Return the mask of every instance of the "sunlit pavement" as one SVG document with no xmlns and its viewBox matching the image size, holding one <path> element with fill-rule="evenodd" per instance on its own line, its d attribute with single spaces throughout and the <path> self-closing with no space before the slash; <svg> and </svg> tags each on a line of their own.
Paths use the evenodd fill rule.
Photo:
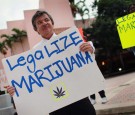
<svg viewBox="0 0 135 115">
<path fill-rule="evenodd" d="M 97 100 L 96 98 L 97 103 L 94 106 L 96 110 L 97 114 L 98 115 L 135 115 L 135 72 L 131 72 L 133 73 L 129 73 L 121 75 L 116 76 L 109 78 L 106 79 L 106 88 L 105 90 L 108 101 L 106 104 L 101 104 L 101 99 L 97 92 L 96 96 Z"/>
</svg>

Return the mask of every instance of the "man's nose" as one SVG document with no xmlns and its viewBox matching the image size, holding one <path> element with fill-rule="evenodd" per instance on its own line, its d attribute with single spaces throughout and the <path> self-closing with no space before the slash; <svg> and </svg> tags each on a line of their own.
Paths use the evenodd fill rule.
<svg viewBox="0 0 135 115">
<path fill-rule="evenodd" d="M 47 24 L 47 21 L 43 21 L 42 24 Z"/>
</svg>

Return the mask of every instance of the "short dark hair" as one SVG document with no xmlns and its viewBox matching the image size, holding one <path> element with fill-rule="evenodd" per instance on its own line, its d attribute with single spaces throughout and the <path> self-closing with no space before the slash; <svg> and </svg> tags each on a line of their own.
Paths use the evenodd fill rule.
<svg viewBox="0 0 135 115">
<path fill-rule="evenodd" d="M 48 16 L 50 19 L 53 25 L 54 25 L 54 21 L 52 17 L 48 12 L 39 10 L 37 11 L 36 12 L 33 16 L 32 19 L 32 24 L 35 31 L 37 28 L 35 22 L 36 19 L 44 14 L 48 15 Z"/>
</svg>

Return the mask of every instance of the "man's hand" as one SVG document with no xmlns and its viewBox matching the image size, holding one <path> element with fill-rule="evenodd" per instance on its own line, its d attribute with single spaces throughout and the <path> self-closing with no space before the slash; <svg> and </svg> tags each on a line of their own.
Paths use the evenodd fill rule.
<svg viewBox="0 0 135 115">
<path fill-rule="evenodd" d="M 8 93 L 12 96 L 13 96 L 15 92 L 15 88 L 12 86 L 7 86 L 3 87 L 6 88 Z"/>
<path fill-rule="evenodd" d="M 85 52 L 90 52 L 92 54 L 94 52 L 93 48 L 90 44 L 89 42 L 85 42 L 83 43 L 82 43 L 80 47 L 80 51 Z"/>
</svg>

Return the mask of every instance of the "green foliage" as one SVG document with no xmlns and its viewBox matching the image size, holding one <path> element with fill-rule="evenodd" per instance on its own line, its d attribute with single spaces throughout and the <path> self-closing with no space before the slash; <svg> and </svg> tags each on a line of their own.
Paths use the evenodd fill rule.
<svg viewBox="0 0 135 115">
<path fill-rule="evenodd" d="M 119 37 L 117 30 L 116 22 L 115 22 L 117 18 L 121 17 L 128 14 L 128 9 L 129 5 L 133 3 L 133 1 L 129 0 L 95 0 L 92 7 L 97 9 L 97 14 L 96 21 L 92 24 L 91 33 L 91 37 L 100 44 L 100 48 L 101 47 L 105 50 L 109 52 L 116 51 L 116 49 L 121 50 L 121 45 Z M 111 53 L 110 54 L 111 56 Z"/>
<path fill-rule="evenodd" d="M 12 31 L 16 34 L 12 34 L 12 36 L 17 40 L 15 41 L 20 41 L 21 42 L 22 37 L 26 37 L 27 35 L 26 31 L 17 29 L 18 28 L 13 28 Z"/>
<path fill-rule="evenodd" d="M 5 42 L 0 42 L 0 52 L 4 55 L 7 53 L 7 51 L 6 53 L 7 48 L 5 44 Z"/>
<path fill-rule="evenodd" d="M 10 48 L 12 48 L 12 45 L 15 41 L 16 40 L 15 37 L 4 34 L 0 36 L 2 37 L 0 38 L 7 38 L 3 41 L 5 44 L 6 45 Z"/>
<path fill-rule="evenodd" d="M 121 46 L 120 40 L 117 29 L 116 20 L 117 19 L 128 14 L 129 10 L 129 6 L 134 3 L 135 3 L 135 0 L 95 0 L 92 7 L 93 9 L 97 9 L 97 15 L 96 20 L 92 23 L 91 28 L 86 29 L 85 31 L 89 34 L 90 34 L 89 40 L 93 40 L 95 44 L 94 44 L 96 47 L 96 56 L 97 64 L 103 69 L 101 69 L 103 73 L 108 74 L 119 70 L 116 69 L 119 67 L 121 67 L 124 71 L 125 67 L 122 55 L 122 52 L 126 51 L 127 50 L 123 50 Z M 106 66 L 104 66 L 103 67 L 102 62 L 105 62 Z M 117 63 L 116 61 L 117 59 Z"/>
<path fill-rule="evenodd" d="M 1 54 L 3 50 L 3 48 L 5 52 L 7 50 L 6 46 L 8 46 L 11 50 L 12 53 L 12 47 L 15 42 L 21 42 L 22 44 L 22 38 L 26 37 L 27 36 L 27 32 L 23 30 L 20 30 L 16 28 L 14 28 L 11 30 L 15 33 L 11 35 L 3 34 L 2 33 L 1 38 L 7 38 L 1 43 L 0 50 Z"/>
<path fill-rule="evenodd" d="M 81 0 L 75 4 L 73 0 L 69 0 L 72 13 L 74 17 L 75 17 L 77 13 L 81 16 L 83 22 L 84 24 L 84 16 L 88 16 L 89 19 L 89 10 L 86 5 L 85 2 L 87 0 Z"/>
</svg>

